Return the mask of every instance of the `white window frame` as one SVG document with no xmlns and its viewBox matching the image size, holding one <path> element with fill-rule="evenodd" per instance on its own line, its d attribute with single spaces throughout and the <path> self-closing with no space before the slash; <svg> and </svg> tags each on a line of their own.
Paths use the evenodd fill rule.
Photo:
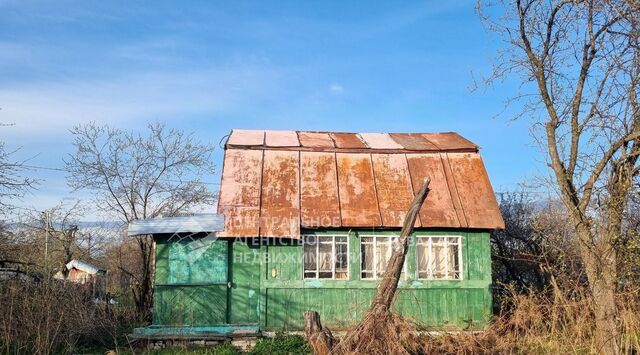
<svg viewBox="0 0 640 355">
<path fill-rule="evenodd" d="M 432 280 L 455 281 L 459 281 L 464 279 L 464 273 L 462 253 L 462 236 L 456 235 L 418 235 L 416 238 L 416 279 L 421 280 Z M 444 238 L 445 270 L 445 278 L 434 278 L 434 256 L 432 248 L 433 246 L 433 238 Z M 454 274 L 449 269 L 449 239 L 454 237 L 457 241 L 458 251 L 458 269 L 457 271 L 459 276 L 457 279 L 449 276 Z M 427 278 L 420 278 L 420 265 L 417 245 L 420 244 L 425 245 L 424 240 L 429 240 L 426 242 L 428 251 L 427 274 L 428 274 Z"/>
<path fill-rule="evenodd" d="M 302 234 L 303 250 L 303 258 L 302 267 L 303 279 L 308 280 L 312 280 L 316 279 L 323 280 L 327 280 L 348 281 L 350 278 L 350 253 L 349 238 L 348 234 Z M 332 252 L 331 253 L 331 268 L 332 278 L 320 278 L 319 275 L 320 271 L 319 264 L 319 250 L 320 242 L 319 238 L 331 237 Z M 347 271 L 347 277 L 344 279 L 337 279 L 335 266 L 336 262 L 336 237 L 342 237 L 346 238 L 347 253 L 347 263 L 346 267 Z M 315 277 L 309 277 L 305 274 L 309 272 L 313 272 L 313 270 L 308 271 L 305 269 L 304 254 L 304 249 L 307 237 L 312 237 L 316 239 L 315 250 L 316 265 L 315 272 Z M 342 242 L 337 244 L 343 244 Z"/>
<path fill-rule="evenodd" d="M 399 234 L 360 234 L 359 237 L 360 274 L 360 279 L 369 281 L 372 280 L 379 280 L 382 278 L 377 275 L 378 254 L 375 245 L 375 238 L 389 238 L 388 257 L 389 260 L 393 251 L 393 242 L 394 238 L 399 238 Z M 362 250 L 363 241 L 362 238 L 369 238 L 367 237 L 373 238 L 373 242 L 371 243 L 373 252 L 373 270 L 362 270 L 362 263 L 363 259 Z M 404 276 L 401 276 L 403 280 L 407 280 L 407 258 L 405 258 L 403 269 Z M 363 272 L 371 272 L 373 275 L 373 277 L 365 278 L 362 277 Z"/>
</svg>

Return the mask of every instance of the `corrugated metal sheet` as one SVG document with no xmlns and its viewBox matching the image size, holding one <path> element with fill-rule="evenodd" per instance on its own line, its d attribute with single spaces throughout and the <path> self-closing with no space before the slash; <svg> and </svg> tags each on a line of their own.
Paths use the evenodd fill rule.
<svg viewBox="0 0 640 355">
<path fill-rule="evenodd" d="M 218 213 L 225 214 L 225 229 L 217 235 L 221 236 L 254 236 L 259 235 L 259 222 L 260 210 L 263 151 L 257 150 L 226 149 L 222 174 L 222 179 L 218 204 Z"/>
<path fill-rule="evenodd" d="M 303 147 L 318 148 L 334 148 L 335 146 L 333 141 L 329 134 L 324 132 L 299 132 L 298 135 L 300 142 Z"/>
<path fill-rule="evenodd" d="M 418 151 L 436 151 L 440 150 L 439 148 L 425 138 L 422 134 L 416 133 L 409 133 L 405 134 L 395 133 L 390 133 L 389 136 L 395 141 L 399 144 L 405 148 L 403 149 Z"/>
<path fill-rule="evenodd" d="M 298 141 L 298 137 L 296 131 L 265 131 L 265 145 L 271 147 L 296 147 L 300 146 L 300 142 Z"/>
<path fill-rule="evenodd" d="M 220 214 L 199 214 L 197 215 L 187 216 L 165 217 L 132 221 L 128 226 L 127 234 L 130 236 L 138 235 L 161 234 L 186 233 L 211 232 L 216 232 L 224 230 L 224 216 Z"/>
<path fill-rule="evenodd" d="M 301 224 L 305 227 L 333 227 L 341 225 L 341 218 L 338 194 L 337 173 L 335 153 L 311 152 L 301 152 L 301 161 L 300 166 L 301 180 L 300 184 Z"/>
<path fill-rule="evenodd" d="M 347 226 L 359 227 L 382 226 L 378 205 L 376 189 L 373 173 L 370 154 L 355 154 L 339 153 L 336 155 L 337 161 L 338 183 L 342 225 Z"/>
<path fill-rule="evenodd" d="M 428 175 L 431 179 L 431 191 L 422 208 L 416 225 L 424 227 L 469 228 L 491 229 L 505 227 L 494 195 L 476 145 L 454 133 L 364 134 L 325 132 L 286 131 L 274 133 L 262 131 L 241 131 L 233 130 L 226 147 L 218 212 L 225 214 L 225 230 L 220 236 L 262 236 L 298 238 L 301 226 L 307 228 L 326 227 L 399 227 L 414 194 Z M 260 132 L 268 139 L 261 146 L 257 144 L 260 134 L 254 132 Z"/>
<path fill-rule="evenodd" d="M 366 144 L 362 141 L 358 135 L 354 133 L 343 133 L 333 132 L 329 134 L 335 143 L 337 148 L 346 149 L 364 149 L 368 148 Z"/>
<path fill-rule="evenodd" d="M 398 227 L 402 226 L 406 214 L 414 196 L 410 175 L 407 163 L 406 156 L 402 154 L 372 154 L 373 167 L 380 212 L 382 219 L 382 224 L 389 227 L 394 226 Z M 416 221 L 415 227 L 420 225 L 419 217 Z"/>
<path fill-rule="evenodd" d="M 300 238 L 300 221 L 299 156 L 300 152 L 290 151 L 265 151 L 262 182 L 262 193 L 260 209 L 260 236 Z"/>
</svg>

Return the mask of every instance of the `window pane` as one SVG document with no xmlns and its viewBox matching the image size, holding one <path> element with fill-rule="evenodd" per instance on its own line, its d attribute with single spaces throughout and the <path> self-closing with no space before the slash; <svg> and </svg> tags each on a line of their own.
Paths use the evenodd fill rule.
<svg viewBox="0 0 640 355">
<path fill-rule="evenodd" d="M 331 242 L 325 242 L 321 239 L 319 244 L 318 261 L 319 270 L 324 271 L 332 271 L 332 246 Z"/>
<path fill-rule="evenodd" d="M 348 256 L 347 245 L 345 244 L 336 244 L 335 248 L 336 250 L 336 257 L 335 270 L 338 271 L 347 271 L 348 260 Z"/>
<path fill-rule="evenodd" d="M 444 238 L 439 237 L 435 237 L 431 240 L 433 240 L 432 250 L 434 261 L 433 266 L 434 268 L 433 273 L 435 279 L 442 279 L 446 277 L 445 272 L 445 268 L 446 252 L 444 244 Z"/>
<path fill-rule="evenodd" d="M 375 242 L 377 262 L 376 263 L 376 277 L 382 277 L 386 268 L 388 261 L 390 251 L 389 244 L 390 239 L 387 237 L 380 237 L 376 238 Z"/>
<path fill-rule="evenodd" d="M 304 249 L 304 265 L 305 277 L 306 275 L 306 271 L 314 271 L 317 269 L 316 246 L 316 238 L 305 238 Z M 312 277 L 315 277 L 315 273 L 314 273 Z"/>
<path fill-rule="evenodd" d="M 365 279 L 374 277 L 373 272 L 373 244 L 361 244 L 361 258 L 362 278 Z"/>
<path fill-rule="evenodd" d="M 361 237 L 361 243 L 371 243 L 373 242 L 373 238 L 371 237 Z"/>
<path fill-rule="evenodd" d="M 459 245 L 455 245 L 449 244 L 449 267 L 450 277 L 456 279 L 460 279 L 460 274 L 459 251 Z"/>
<path fill-rule="evenodd" d="M 429 264 L 428 245 L 429 244 L 419 243 L 417 245 L 417 268 L 419 273 L 423 273 L 426 275 L 428 275 Z M 427 278 L 425 277 L 419 276 L 419 278 Z"/>
<path fill-rule="evenodd" d="M 319 272 L 319 276 L 317 276 L 321 279 L 332 279 L 332 272 L 330 271 L 328 272 Z"/>
</svg>

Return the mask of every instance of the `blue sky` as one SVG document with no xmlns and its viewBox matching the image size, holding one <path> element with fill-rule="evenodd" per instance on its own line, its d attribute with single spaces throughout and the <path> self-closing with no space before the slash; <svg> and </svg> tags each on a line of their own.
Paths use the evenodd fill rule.
<svg viewBox="0 0 640 355">
<path fill-rule="evenodd" d="M 194 131 L 199 140 L 216 143 L 233 128 L 321 130 L 367 132 L 423 132 L 456 131 L 480 145 L 495 191 L 513 190 L 518 183 L 544 173 L 543 157 L 530 139 L 527 121 L 510 122 L 508 113 L 495 118 L 503 109 L 505 99 L 517 90 L 517 83 L 508 81 L 496 86 L 472 91 L 474 79 L 488 74 L 500 40 L 485 30 L 474 11 L 475 1 L 439 1 L 371 3 L 334 1 L 172 2 L 38 1 L 0 1 L 0 122 L 16 124 L 0 129 L 0 138 L 11 148 L 21 147 L 17 157 L 33 157 L 29 164 L 55 168 L 62 167 L 64 157 L 72 152 L 70 129 L 73 125 L 94 120 L 129 129 L 143 129 L 149 119 L 164 121 L 169 126 Z M 39 189 L 25 199 L 21 204 L 43 210 L 70 196 L 62 171 L 36 170 L 28 173 L 43 179 Z M 213 172 L 207 181 L 219 182 L 219 172 Z M 223 151 L 214 154 L 219 167 Z"/>
</svg>

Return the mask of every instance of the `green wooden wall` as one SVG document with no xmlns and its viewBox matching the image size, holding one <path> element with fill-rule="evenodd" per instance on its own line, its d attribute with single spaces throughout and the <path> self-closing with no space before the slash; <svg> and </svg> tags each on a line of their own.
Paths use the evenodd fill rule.
<svg viewBox="0 0 640 355">
<path fill-rule="evenodd" d="M 172 274 L 171 265 L 180 265 L 180 257 L 174 261 L 176 250 L 185 247 L 163 238 L 157 238 L 154 307 L 154 325 L 192 325 L 247 324 L 258 323 L 263 330 L 301 330 L 303 326 L 303 314 L 307 309 L 320 312 L 324 324 L 334 329 L 344 328 L 361 318 L 372 300 L 378 281 L 360 280 L 359 245 L 359 231 L 350 230 L 349 235 L 350 265 L 350 280 L 304 280 L 302 266 L 303 247 L 296 241 L 270 241 L 268 245 L 254 245 L 250 242 L 219 240 L 208 246 L 211 250 L 197 250 L 202 256 L 215 255 L 218 260 L 228 260 L 227 268 L 218 263 L 204 264 L 196 258 L 196 269 L 201 273 L 211 272 L 213 276 L 204 278 L 196 277 L 197 282 L 180 283 Z M 407 279 L 400 282 L 394 306 L 397 311 L 423 325 L 444 328 L 449 326 L 481 328 L 487 324 L 491 311 L 491 280 L 489 235 L 486 231 L 416 231 L 413 235 L 456 235 L 462 237 L 463 280 L 445 281 L 432 281 L 416 280 L 416 244 L 411 242 L 407 262 Z M 397 232 L 366 230 L 366 234 L 397 234 Z M 190 271 L 178 268 L 181 275 L 188 275 Z M 231 288 L 227 289 L 227 277 L 231 282 Z"/>
<path fill-rule="evenodd" d="M 334 329 L 344 328 L 359 320 L 370 304 L 375 293 L 378 281 L 360 280 L 360 264 L 350 260 L 359 260 L 359 232 L 351 230 L 349 234 L 350 266 L 350 280 L 303 280 L 301 263 L 303 250 L 299 245 L 279 245 L 263 246 L 261 252 L 269 255 L 262 268 L 261 291 L 263 299 L 260 323 L 262 330 L 299 330 L 303 328 L 303 314 L 306 309 L 318 311 L 324 324 Z M 443 328 L 450 326 L 481 328 L 486 325 L 490 316 L 492 303 L 490 289 L 491 279 L 489 234 L 485 232 L 457 231 L 416 231 L 413 235 L 454 235 L 462 237 L 463 280 L 441 281 L 416 280 L 416 243 L 411 243 L 407 258 L 407 279 L 400 282 L 394 306 L 398 312 L 422 325 Z M 362 234 L 398 234 L 397 230 L 392 232 L 366 230 Z"/>
</svg>

